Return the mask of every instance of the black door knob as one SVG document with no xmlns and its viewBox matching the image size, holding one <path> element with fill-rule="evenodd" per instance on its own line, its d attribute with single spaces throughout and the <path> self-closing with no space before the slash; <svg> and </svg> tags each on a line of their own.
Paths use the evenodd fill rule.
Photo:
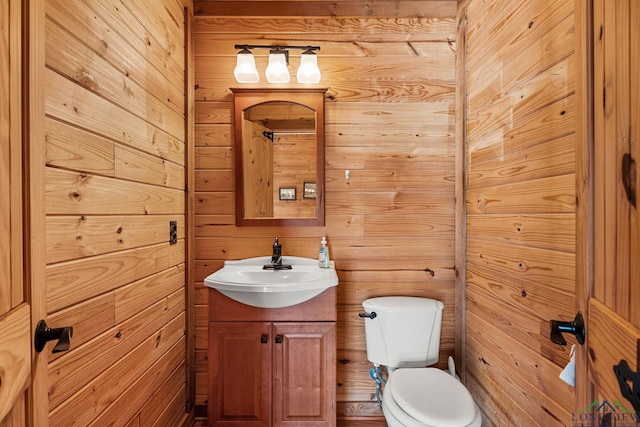
<svg viewBox="0 0 640 427">
<path fill-rule="evenodd" d="M 550 334 L 550 339 L 553 343 L 565 346 L 567 344 L 562 334 L 566 332 L 575 335 L 577 341 L 580 345 L 584 344 L 585 336 L 585 330 L 584 321 L 582 316 L 579 312 L 575 317 L 573 321 L 567 322 L 568 321 L 551 320 L 550 325 L 551 329 Z"/>
<path fill-rule="evenodd" d="M 49 328 L 47 325 L 45 320 L 40 320 L 37 325 L 34 338 L 34 345 L 37 352 L 42 352 L 47 341 L 58 340 L 52 352 L 55 353 L 68 350 L 70 346 L 70 340 L 73 335 L 73 327 Z"/>
</svg>

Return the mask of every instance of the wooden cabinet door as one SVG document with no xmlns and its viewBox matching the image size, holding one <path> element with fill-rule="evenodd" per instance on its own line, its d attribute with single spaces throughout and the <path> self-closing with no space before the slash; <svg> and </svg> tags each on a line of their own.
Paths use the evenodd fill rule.
<svg viewBox="0 0 640 427">
<path fill-rule="evenodd" d="M 224 427 L 269 427 L 271 423 L 271 385 L 272 381 L 271 324 L 260 322 L 209 322 L 209 393 L 208 414 L 209 426 Z"/>
<path fill-rule="evenodd" d="M 586 345 L 584 349 L 588 378 L 577 377 L 577 387 L 589 391 L 587 399 L 574 415 L 574 421 L 591 425 L 636 425 L 637 413 L 640 409 L 640 381 L 623 376 L 623 381 L 619 381 L 618 373 L 640 371 L 640 222 L 638 192 L 640 185 L 637 163 L 640 159 L 639 136 L 640 128 L 640 2 L 636 0 L 594 0 L 593 5 L 593 227 L 593 263 L 586 263 L 592 268 L 593 288 L 586 296 Z M 624 360 L 629 369 L 623 369 L 621 364 Z"/>
<path fill-rule="evenodd" d="M 335 426 L 336 421 L 335 406 L 336 395 L 335 374 L 336 367 L 335 338 L 335 322 L 306 322 L 302 323 L 274 323 L 275 344 L 274 344 L 273 427 L 304 425 L 306 427 Z"/>
</svg>

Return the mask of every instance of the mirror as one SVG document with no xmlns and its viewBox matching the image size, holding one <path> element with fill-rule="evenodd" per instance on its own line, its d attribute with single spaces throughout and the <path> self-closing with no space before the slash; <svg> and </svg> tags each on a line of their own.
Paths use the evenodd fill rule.
<svg viewBox="0 0 640 427">
<path fill-rule="evenodd" d="M 236 226 L 295 225 L 324 226 L 324 95 L 326 89 L 233 89 L 234 97 L 234 144 L 236 191 Z"/>
</svg>

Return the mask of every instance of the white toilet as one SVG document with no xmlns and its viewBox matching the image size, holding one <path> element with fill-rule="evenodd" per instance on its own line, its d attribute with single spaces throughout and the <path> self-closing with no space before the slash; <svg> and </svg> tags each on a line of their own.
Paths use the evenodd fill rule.
<svg viewBox="0 0 640 427">
<path fill-rule="evenodd" d="M 388 296 L 368 299 L 363 302 L 365 325 L 367 359 L 376 365 L 385 365 L 389 374 L 382 396 L 382 409 L 389 427 L 480 427 L 482 419 L 479 409 L 465 386 L 448 372 L 436 368 L 426 367 L 438 362 L 443 303 L 437 300 L 415 297 Z"/>
</svg>

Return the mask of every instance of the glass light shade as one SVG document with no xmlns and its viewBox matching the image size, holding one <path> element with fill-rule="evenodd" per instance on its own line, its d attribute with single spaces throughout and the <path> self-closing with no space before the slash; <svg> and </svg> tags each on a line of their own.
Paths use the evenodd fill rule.
<svg viewBox="0 0 640 427">
<path fill-rule="evenodd" d="M 239 83 L 257 83 L 259 80 L 259 76 L 258 72 L 256 68 L 255 61 L 253 54 L 249 50 L 245 49 L 237 54 L 237 64 L 234 70 L 234 75 L 236 79 Z"/>
<path fill-rule="evenodd" d="M 317 64 L 317 58 L 316 54 L 312 51 L 309 50 L 302 53 L 301 58 L 300 65 L 297 72 L 297 79 L 299 83 L 313 83 L 311 84 L 319 83 L 321 78 L 321 74 Z"/>
<path fill-rule="evenodd" d="M 269 54 L 268 65 L 265 72 L 268 82 L 273 83 L 289 83 L 290 77 L 287 67 L 286 54 L 283 50 L 282 52 L 273 52 Z"/>
</svg>

